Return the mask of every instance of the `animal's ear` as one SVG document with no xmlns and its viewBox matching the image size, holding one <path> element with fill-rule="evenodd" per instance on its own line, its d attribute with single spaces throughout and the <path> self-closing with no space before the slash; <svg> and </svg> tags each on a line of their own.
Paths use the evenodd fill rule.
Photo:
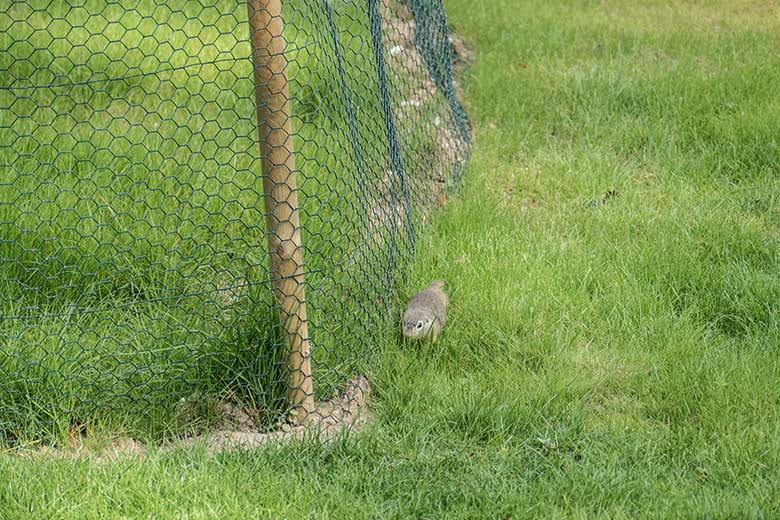
<svg viewBox="0 0 780 520">
<path fill-rule="evenodd" d="M 429 286 L 429 288 L 441 290 L 443 290 L 445 286 L 445 281 L 443 280 L 434 280 Z"/>
</svg>

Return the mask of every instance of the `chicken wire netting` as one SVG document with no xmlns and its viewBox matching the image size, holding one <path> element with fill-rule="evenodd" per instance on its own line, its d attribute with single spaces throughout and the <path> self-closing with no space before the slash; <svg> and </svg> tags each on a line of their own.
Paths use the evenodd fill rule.
<svg viewBox="0 0 780 520">
<path fill-rule="evenodd" d="M 394 315 L 394 290 L 413 251 L 416 231 L 459 183 L 469 156 L 469 127 L 453 81 L 451 44 L 441 0 L 283 0 L 278 34 L 248 23 L 268 1 L 212 0 L 11 0 L 0 6 L 0 433 L 7 441 L 92 424 L 120 424 L 124 428 L 160 432 L 215 419 L 226 406 L 242 407 L 257 428 L 271 427 L 295 405 L 294 372 L 304 369 L 290 362 L 291 348 L 305 340 L 309 347 L 298 360 L 310 364 L 317 413 L 324 403 L 338 403 L 350 381 L 366 370 Z M 275 163 L 269 149 L 289 155 L 288 172 L 272 182 L 298 188 L 274 203 L 290 221 L 273 223 L 262 182 Z M 269 240 L 281 255 L 295 236 L 293 276 L 269 260 Z M 259 69 L 272 62 L 287 68 L 284 91 L 257 83 L 261 77 L 280 79 L 282 68 L 264 76 Z M 281 56 L 251 43 L 259 29 L 282 41 Z M 291 295 L 297 305 L 281 307 L 276 283 L 306 281 Z M 305 305 L 307 331 L 288 319 Z M 273 144 L 258 143 L 258 132 Z"/>
</svg>

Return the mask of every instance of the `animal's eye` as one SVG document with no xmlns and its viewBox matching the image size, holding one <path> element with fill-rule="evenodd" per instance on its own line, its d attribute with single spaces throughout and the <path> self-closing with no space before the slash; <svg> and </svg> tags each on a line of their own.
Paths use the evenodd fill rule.
<svg viewBox="0 0 780 520">
<path fill-rule="evenodd" d="M 418 322 L 417 327 L 418 329 L 422 329 L 423 328 L 423 324 L 422 322 Z"/>
</svg>

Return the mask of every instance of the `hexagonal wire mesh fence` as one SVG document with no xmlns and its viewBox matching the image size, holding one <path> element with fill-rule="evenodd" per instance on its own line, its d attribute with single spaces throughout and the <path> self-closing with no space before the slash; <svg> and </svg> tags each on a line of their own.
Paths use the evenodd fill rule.
<svg viewBox="0 0 780 520">
<path fill-rule="evenodd" d="M 458 184 L 469 155 L 469 124 L 456 96 L 442 0 L 282 0 L 198 0 L 13 0 L 0 9 L 0 427 L 6 441 L 102 421 L 153 432 L 201 420 L 224 403 L 242 403 L 258 427 L 268 426 L 292 409 L 301 417 L 320 413 L 365 366 L 385 329 L 396 283 L 414 248 L 415 230 Z"/>
</svg>

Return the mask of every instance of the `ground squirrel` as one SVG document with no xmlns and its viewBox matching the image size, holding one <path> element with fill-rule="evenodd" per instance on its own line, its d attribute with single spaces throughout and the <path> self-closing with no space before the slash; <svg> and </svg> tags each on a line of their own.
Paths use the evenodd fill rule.
<svg viewBox="0 0 780 520">
<path fill-rule="evenodd" d="M 425 289 L 414 296 L 408 304 L 403 317 L 403 336 L 408 339 L 420 339 L 430 337 L 435 342 L 446 322 L 446 309 L 448 302 L 448 297 L 444 290 L 444 281 L 438 280 L 433 282 Z"/>
</svg>

